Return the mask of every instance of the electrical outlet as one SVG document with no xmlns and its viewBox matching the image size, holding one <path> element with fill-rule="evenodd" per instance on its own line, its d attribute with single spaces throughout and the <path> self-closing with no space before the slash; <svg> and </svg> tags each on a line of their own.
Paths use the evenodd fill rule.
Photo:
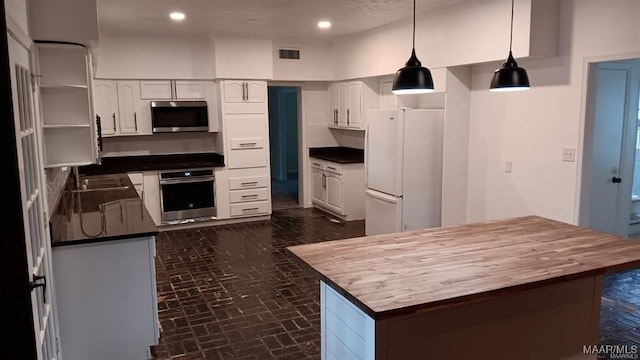
<svg viewBox="0 0 640 360">
<path fill-rule="evenodd" d="M 512 161 L 506 161 L 505 164 L 505 172 L 507 173 L 511 173 L 512 171 Z"/>
<path fill-rule="evenodd" d="M 562 157 L 562 161 L 571 162 L 575 162 L 575 153 L 576 149 L 574 148 L 564 148 L 563 150 Z"/>
</svg>

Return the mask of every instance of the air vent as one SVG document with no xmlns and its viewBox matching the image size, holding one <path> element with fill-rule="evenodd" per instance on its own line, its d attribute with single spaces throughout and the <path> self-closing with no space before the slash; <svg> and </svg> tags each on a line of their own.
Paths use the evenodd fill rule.
<svg viewBox="0 0 640 360">
<path fill-rule="evenodd" d="M 300 60 L 300 50 L 298 49 L 278 49 L 278 59 L 295 60 Z"/>
</svg>

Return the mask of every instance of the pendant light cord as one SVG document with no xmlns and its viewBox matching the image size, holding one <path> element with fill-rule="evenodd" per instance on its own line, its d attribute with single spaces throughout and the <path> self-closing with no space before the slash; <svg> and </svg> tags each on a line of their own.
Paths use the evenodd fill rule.
<svg viewBox="0 0 640 360">
<path fill-rule="evenodd" d="M 510 41 L 510 46 L 509 50 L 511 54 L 512 48 L 513 28 L 514 14 L 514 0 L 512 0 L 511 18 Z"/>
<path fill-rule="evenodd" d="M 416 30 L 415 32 L 416 26 L 416 0 L 414 0 L 413 3 L 413 37 L 412 48 L 415 49 L 415 36 Z"/>
</svg>

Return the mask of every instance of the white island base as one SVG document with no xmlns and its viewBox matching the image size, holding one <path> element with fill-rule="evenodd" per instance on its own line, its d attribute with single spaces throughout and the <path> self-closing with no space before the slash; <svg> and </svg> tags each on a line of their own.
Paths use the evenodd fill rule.
<svg viewBox="0 0 640 360">
<path fill-rule="evenodd" d="M 452 304 L 421 312 L 385 317 L 375 320 L 324 282 L 320 281 L 321 315 L 321 360 L 436 360 L 471 359 L 540 360 L 597 359 L 596 354 L 585 354 L 585 348 L 598 344 L 602 276 L 592 276 L 587 278 L 559 283 L 521 292 L 509 292 L 506 288 L 505 295 L 471 303 Z"/>
</svg>

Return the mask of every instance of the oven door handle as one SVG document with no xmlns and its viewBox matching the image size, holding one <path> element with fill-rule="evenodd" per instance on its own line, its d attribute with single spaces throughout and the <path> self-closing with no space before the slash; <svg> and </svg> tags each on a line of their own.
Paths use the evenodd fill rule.
<svg viewBox="0 0 640 360">
<path fill-rule="evenodd" d="M 184 178 L 178 179 L 169 179 L 161 180 L 159 181 L 160 185 L 180 184 L 189 183 L 206 182 L 215 180 L 215 177 L 193 177 L 195 178 L 191 178 L 185 179 Z"/>
</svg>

